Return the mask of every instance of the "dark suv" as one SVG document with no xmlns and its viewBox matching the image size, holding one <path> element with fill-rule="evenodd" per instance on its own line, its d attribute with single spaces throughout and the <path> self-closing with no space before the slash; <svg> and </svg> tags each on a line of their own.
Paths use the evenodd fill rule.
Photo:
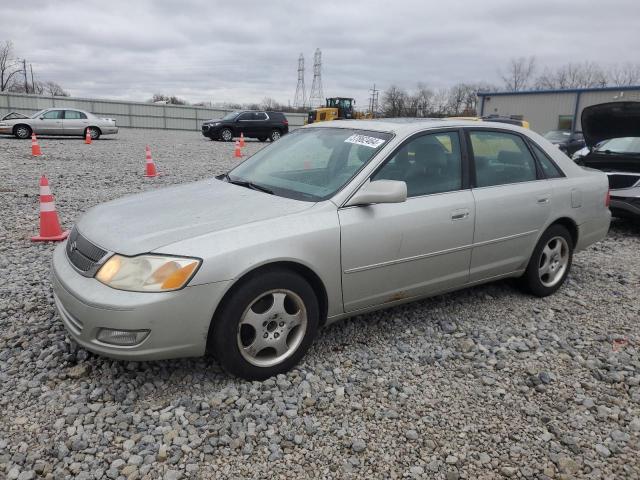
<svg viewBox="0 0 640 480">
<path fill-rule="evenodd" d="M 255 138 L 263 142 L 269 139 L 273 142 L 289 131 L 288 122 L 284 114 L 280 112 L 262 111 L 236 111 L 226 115 L 221 119 L 216 119 L 205 121 L 202 126 L 202 134 L 212 140 L 230 141 L 235 137 L 239 137 L 241 133 L 246 137 Z"/>
</svg>

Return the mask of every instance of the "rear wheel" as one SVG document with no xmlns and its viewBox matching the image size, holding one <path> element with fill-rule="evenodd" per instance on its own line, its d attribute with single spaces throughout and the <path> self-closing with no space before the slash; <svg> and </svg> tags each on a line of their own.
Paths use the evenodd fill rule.
<svg viewBox="0 0 640 480">
<path fill-rule="evenodd" d="M 297 364 L 306 352 L 315 337 L 319 322 L 319 310 L 318 301 L 312 288 L 304 278 L 293 272 L 286 270 L 272 270 L 249 278 L 234 289 L 216 314 L 209 336 L 209 347 L 224 369 L 230 373 L 248 380 L 261 380 L 287 371 Z"/>
<path fill-rule="evenodd" d="M 534 295 L 544 297 L 556 292 L 563 284 L 571 268 L 574 244 L 571 236 L 566 228 L 560 225 L 551 225 L 544 233 L 538 242 L 522 279 L 526 288 Z"/>
<path fill-rule="evenodd" d="M 281 134 L 279 130 L 275 129 L 271 132 L 269 139 L 273 142 L 281 138 Z"/>
<path fill-rule="evenodd" d="M 101 130 L 96 127 L 88 127 L 85 131 L 84 135 L 85 137 L 87 132 L 88 132 L 92 140 L 96 140 L 100 138 L 101 134 Z"/>
<path fill-rule="evenodd" d="M 28 139 L 32 134 L 32 129 L 27 125 L 21 125 L 23 124 L 15 126 L 13 132 L 16 137 L 20 139 Z"/>
<path fill-rule="evenodd" d="M 232 140 L 233 138 L 233 133 L 230 129 L 226 128 L 221 131 L 220 136 L 221 140 L 228 142 Z"/>
</svg>

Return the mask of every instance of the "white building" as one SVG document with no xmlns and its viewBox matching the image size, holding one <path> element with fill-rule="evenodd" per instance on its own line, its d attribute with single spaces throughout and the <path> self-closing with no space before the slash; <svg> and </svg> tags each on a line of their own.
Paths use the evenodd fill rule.
<svg viewBox="0 0 640 480">
<path fill-rule="evenodd" d="M 582 111 L 585 107 L 596 104 L 620 101 L 640 101 L 640 86 L 629 86 L 625 87 L 615 87 L 593 88 L 558 90 L 537 90 L 517 92 L 479 92 L 480 116 L 494 115 L 507 116 L 512 116 L 529 121 L 531 129 L 539 133 L 544 133 L 550 130 L 566 130 L 581 131 L 581 125 L 580 120 Z"/>
</svg>

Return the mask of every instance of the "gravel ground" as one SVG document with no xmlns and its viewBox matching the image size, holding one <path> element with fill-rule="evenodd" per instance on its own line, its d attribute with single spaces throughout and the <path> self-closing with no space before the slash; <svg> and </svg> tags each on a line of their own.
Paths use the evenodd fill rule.
<svg viewBox="0 0 640 480">
<path fill-rule="evenodd" d="M 92 205 L 129 193 L 218 174 L 234 164 L 233 145 L 208 141 L 196 132 L 122 130 L 119 135 L 86 145 L 79 139 L 40 139 L 45 157 L 32 159 L 29 142 L 0 137 L 0 198 L 2 209 L 0 232 L 0 478 L 156 479 L 199 478 L 501 478 L 640 478 L 640 226 L 614 221 L 608 239 L 576 255 L 569 283 L 551 298 L 538 299 L 520 293 L 511 282 L 500 282 L 344 321 L 324 329 L 304 361 L 290 373 L 258 384 L 227 377 L 210 358 L 141 363 L 114 362 L 88 353 L 69 340 L 54 309 L 48 273 L 53 245 L 28 242 L 38 226 L 38 177 L 44 172 L 49 177 L 62 223 L 69 228 L 77 216 Z M 144 179 L 144 145 L 150 144 L 161 178 Z M 263 145 L 249 141 L 245 151 L 254 152 Z"/>
</svg>

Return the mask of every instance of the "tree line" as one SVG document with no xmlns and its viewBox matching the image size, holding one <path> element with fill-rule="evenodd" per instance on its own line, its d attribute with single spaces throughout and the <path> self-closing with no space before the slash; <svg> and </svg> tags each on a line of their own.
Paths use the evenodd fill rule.
<svg viewBox="0 0 640 480">
<path fill-rule="evenodd" d="M 32 71 L 29 74 L 26 69 L 26 61 L 19 59 L 15 54 L 13 43 L 8 40 L 0 43 L 0 92 L 7 92 L 57 96 L 70 96 L 60 85 L 53 81 L 45 81 L 35 80 Z"/>
<path fill-rule="evenodd" d="M 535 57 L 521 57 L 510 60 L 505 68 L 500 71 L 501 85 L 491 84 L 486 82 L 470 83 L 460 83 L 448 88 L 432 89 L 419 82 L 414 90 L 409 91 L 396 85 L 389 86 L 382 94 L 378 115 L 389 117 L 432 117 L 455 116 L 475 116 L 477 112 L 478 92 L 487 91 L 506 91 L 515 92 L 533 89 L 547 90 L 615 86 L 630 86 L 640 84 L 640 63 L 627 63 L 605 68 L 593 62 L 569 63 L 556 68 L 539 68 Z"/>
</svg>

